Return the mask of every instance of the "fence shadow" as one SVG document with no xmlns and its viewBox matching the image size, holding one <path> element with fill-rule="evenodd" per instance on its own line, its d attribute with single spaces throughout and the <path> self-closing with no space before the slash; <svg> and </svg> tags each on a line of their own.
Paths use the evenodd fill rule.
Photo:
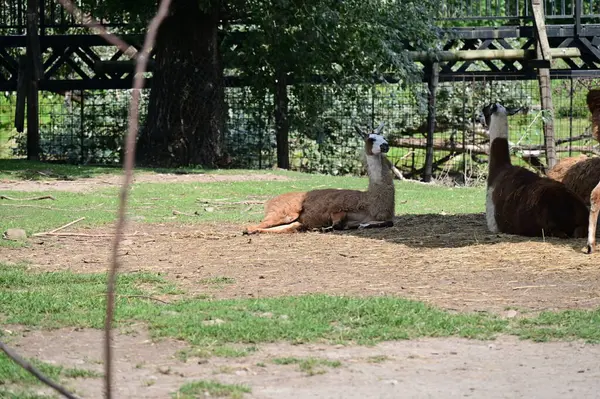
<svg viewBox="0 0 600 399">
<path fill-rule="evenodd" d="M 385 241 L 405 245 L 416 248 L 457 248 L 470 246 L 514 242 L 541 241 L 542 237 L 526 237 L 504 234 L 494 234 L 489 232 L 487 228 L 484 213 L 476 213 L 474 214 L 459 214 L 455 215 L 435 214 L 419 214 L 415 215 L 409 214 L 396 216 L 394 220 L 394 227 L 381 229 L 377 228 L 361 230 L 351 230 L 338 233 Z M 567 240 L 554 238 L 545 238 L 546 242 L 554 243 L 563 245 L 567 244 L 578 251 L 585 245 L 585 239 L 571 239 Z"/>
</svg>

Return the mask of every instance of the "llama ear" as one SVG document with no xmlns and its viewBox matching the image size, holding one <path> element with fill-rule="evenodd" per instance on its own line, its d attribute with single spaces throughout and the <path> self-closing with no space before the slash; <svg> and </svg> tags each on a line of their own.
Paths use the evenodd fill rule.
<svg viewBox="0 0 600 399">
<path fill-rule="evenodd" d="M 374 134 L 380 135 L 381 132 L 385 124 L 384 122 L 381 122 L 379 126 L 374 130 Z"/>
<path fill-rule="evenodd" d="M 354 125 L 354 128 L 356 132 L 361 139 L 366 140 L 368 138 L 368 134 L 367 134 L 361 129 L 356 125 Z"/>
<path fill-rule="evenodd" d="M 522 105 L 521 107 L 515 108 L 508 108 L 507 110 L 507 114 L 509 115 L 513 115 L 519 112 L 523 109 Z"/>
</svg>

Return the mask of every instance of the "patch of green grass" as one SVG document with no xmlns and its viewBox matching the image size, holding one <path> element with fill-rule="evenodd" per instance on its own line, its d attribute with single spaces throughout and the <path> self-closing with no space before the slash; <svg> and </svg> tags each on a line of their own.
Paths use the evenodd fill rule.
<svg viewBox="0 0 600 399">
<path fill-rule="evenodd" d="M 243 348 L 237 348 L 225 345 L 221 346 L 218 346 L 212 349 L 212 353 L 218 357 L 233 358 L 245 357 L 257 351 L 259 349 L 255 346 L 250 346 Z"/>
<path fill-rule="evenodd" d="M 322 367 L 337 368 L 341 366 L 341 362 L 336 360 L 334 361 L 326 359 L 314 358 L 303 358 L 286 357 L 282 358 L 276 358 L 272 360 L 274 364 L 283 365 L 297 364 L 299 366 L 299 370 L 305 373 L 310 376 L 321 374 L 323 374 L 327 371 Z"/>
<path fill-rule="evenodd" d="M 371 356 L 367 358 L 367 361 L 370 363 L 381 363 L 390 360 L 390 357 L 385 355 L 377 355 L 375 356 Z"/>
<path fill-rule="evenodd" d="M 19 387 L 30 387 L 33 385 L 41 385 L 41 383 L 27 371 L 10 359 L 4 353 L 0 353 L 0 380 L 1 384 L 10 384 Z M 42 362 L 36 359 L 31 359 L 30 363 L 51 380 L 59 382 L 67 378 L 96 378 L 101 377 L 101 374 L 91 370 L 76 368 L 69 368 L 50 364 Z M 18 391 L 12 392 L 0 390 L 0 398 L 48 398 L 48 396 L 38 396 L 26 391 Z M 7 396 L 3 396 L 5 392 Z"/>
<path fill-rule="evenodd" d="M 56 396 L 43 395 L 35 393 L 25 391 L 17 390 L 12 390 L 0 388 L 0 398 L 5 399 L 56 399 Z"/>
<path fill-rule="evenodd" d="M 21 159 L 0 159 L 0 179 L 52 180 L 57 178 L 71 180 L 113 174 L 122 174 L 122 166 L 92 165 L 77 165 L 65 163 L 32 161 Z M 241 173 L 246 174 L 258 174 L 265 173 L 264 171 L 256 170 L 218 169 L 208 169 L 200 167 L 164 168 L 141 168 L 137 167 L 135 172 L 181 174 L 237 174 Z M 289 172 L 274 170 L 269 170 L 269 174 L 288 174 Z"/>
<path fill-rule="evenodd" d="M 537 317 L 527 318 L 520 318 L 515 323 L 514 329 L 517 335 L 523 338 L 541 342 L 559 339 L 581 339 L 595 343 L 600 342 L 600 334 L 598 330 L 600 327 L 600 309 L 593 310 L 569 310 L 558 312 L 542 312 Z"/>
<path fill-rule="evenodd" d="M 0 324 L 10 323 L 49 328 L 67 326 L 102 328 L 105 311 L 106 274 L 79 274 L 67 272 L 28 273 L 24 266 L 7 266 L 0 264 L 0 310 Z M 135 274 L 121 274 L 118 280 L 116 301 L 120 310 L 125 312 L 120 314 L 121 320 L 131 318 L 131 308 L 142 313 L 147 312 L 154 314 L 159 313 L 162 308 L 150 306 L 149 300 L 131 296 L 149 294 L 140 287 L 152 288 L 172 285 L 154 274 L 142 273 Z"/>
<path fill-rule="evenodd" d="M 0 159 L 0 179 L 29 180 L 46 180 L 53 179 L 72 180 L 82 178 L 87 178 L 101 175 L 122 173 L 121 167 L 105 166 L 91 166 L 75 165 L 60 163 L 50 163 L 24 160 L 20 159 Z"/>
<path fill-rule="evenodd" d="M 99 378 L 103 377 L 103 374 L 92 370 L 75 368 L 69 368 L 63 370 L 63 375 L 68 378 Z"/>
<path fill-rule="evenodd" d="M 183 362 L 187 362 L 189 359 L 194 357 L 199 358 L 208 358 L 214 356 L 228 358 L 238 358 L 247 356 L 257 351 L 259 349 L 255 346 L 249 346 L 242 348 L 238 348 L 227 345 L 218 345 L 214 346 L 210 345 L 204 345 L 206 346 L 181 349 L 176 352 L 175 357 Z"/>
<path fill-rule="evenodd" d="M 224 384 L 217 381 L 209 380 L 203 380 L 185 384 L 175 393 L 171 395 L 175 398 L 182 399 L 193 399 L 209 397 L 227 397 L 233 399 L 242 399 L 245 393 L 251 393 L 251 388 L 245 385 L 231 384 Z"/>
<path fill-rule="evenodd" d="M 235 279 L 229 277 L 221 276 L 216 276 L 214 277 L 206 278 L 199 281 L 200 284 L 213 285 L 220 285 L 231 284 L 235 283 Z"/>
</svg>

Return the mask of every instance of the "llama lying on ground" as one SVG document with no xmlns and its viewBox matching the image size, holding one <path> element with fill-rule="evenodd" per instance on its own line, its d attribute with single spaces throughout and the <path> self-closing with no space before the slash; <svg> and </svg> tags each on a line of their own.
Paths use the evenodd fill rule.
<svg viewBox="0 0 600 399">
<path fill-rule="evenodd" d="M 487 183 L 486 212 L 487 225 L 490 231 L 527 236 L 553 236 L 562 238 L 573 237 L 585 237 L 587 229 L 589 213 L 584 203 L 580 198 L 561 183 L 538 175 L 524 168 L 512 165 L 508 146 L 508 122 L 506 109 L 501 104 L 494 104 L 491 109 L 490 132 L 490 148 L 489 171 Z"/>
<path fill-rule="evenodd" d="M 367 160 L 367 170 L 369 177 L 369 185 L 367 191 L 340 189 L 324 189 L 305 192 L 293 192 L 280 195 L 267 202 L 265 206 L 265 217 L 260 224 L 247 227 L 245 233 L 249 234 L 260 233 L 287 233 L 315 229 L 336 230 L 393 226 L 393 222 L 395 202 L 395 191 L 390 163 L 385 154 L 389 149 L 388 143 L 380 134 L 384 124 L 382 123 L 373 133 L 367 134 L 357 127 L 354 128 L 364 141 L 364 147 Z"/>
<path fill-rule="evenodd" d="M 580 155 L 576 157 L 570 157 L 562 159 L 551 169 L 547 173 L 548 177 L 557 181 L 561 182 L 568 188 L 578 195 L 590 209 L 588 228 L 587 253 L 594 252 L 596 244 L 596 236 L 597 222 L 600 210 L 600 158 L 591 158 L 584 155 Z M 590 90 L 587 95 L 587 104 L 589 109 L 592 114 L 592 134 L 595 140 L 599 142 L 600 128 L 600 91 L 596 90 Z"/>
<path fill-rule="evenodd" d="M 597 222 L 600 211 L 600 158 L 590 158 L 584 155 L 577 157 L 572 157 L 563 159 L 548 172 L 548 177 L 557 181 L 562 182 L 565 186 L 578 195 L 590 210 L 588 225 L 587 253 L 590 254 L 595 251 Z"/>
</svg>

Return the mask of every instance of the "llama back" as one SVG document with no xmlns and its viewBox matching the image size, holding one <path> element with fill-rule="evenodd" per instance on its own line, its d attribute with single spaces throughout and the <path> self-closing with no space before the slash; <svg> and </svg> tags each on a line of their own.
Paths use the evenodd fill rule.
<svg viewBox="0 0 600 399">
<path fill-rule="evenodd" d="M 307 194 L 306 192 L 289 192 L 277 196 L 273 198 L 265 203 L 265 218 L 282 218 L 286 223 L 290 223 L 298 218 L 302 210 L 303 204 Z"/>
<path fill-rule="evenodd" d="M 585 205 L 577 195 L 569 190 L 560 183 L 546 178 L 540 178 L 534 173 L 523 168 L 509 168 L 497 177 L 498 188 L 493 193 L 497 214 L 503 216 L 496 219 L 500 231 L 507 233 L 518 234 L 526 236 L 539 236 L 542 230 L 548 236 L 584 237 L 587 227 L 589 213 Z"/>
<path fill-rule="evenodd" d="M 590 159 L 586 155 L 582 154 L 576 157 L 569 157 L 559 160 L 557 164 L 551 169 L 547 172 L 547 176 L 552 179 L 562 182 L 569 170 L 577 164 L 588 159 Z"/>
<path fill-rule="evenodd" d="M 564 172 L 560 179 L 554 179 L 562 182 L 566 186 L 576 194 L 588 205 L 590 204 L 590 194 L 600 180 L 600 158 L 587 158 L 574 163 L 568 170 Z"/>
<path fill-rule="evenodd" d="M 314 190 L 307 193 L 303 203 L 303 209 L 298 220 L 309 229 L 316 227 L 326 226 L 331 224 L 331 216 L 336 213 L 367 209 L 368 203 L 366 200 L 366 192 L 354 190 L 322 189 L 320 190 Z"/>
</svg>

